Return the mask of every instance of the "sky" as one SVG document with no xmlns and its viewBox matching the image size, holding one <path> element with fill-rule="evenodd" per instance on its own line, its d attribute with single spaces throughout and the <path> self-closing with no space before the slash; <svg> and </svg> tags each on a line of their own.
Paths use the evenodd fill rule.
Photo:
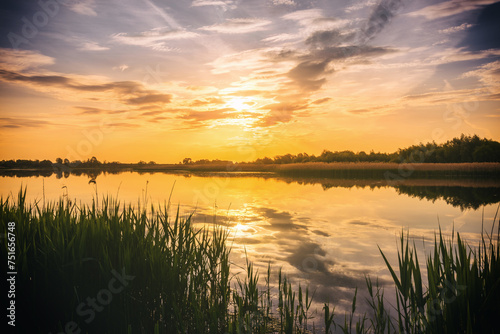
<svg viewBox="0 0 500 334">
<path fill-rule="evenodd" d="M 289 153 L 319 154 L 324 150 L 341 150 L 394 152 L 399 148 L 430 141 L 441 143 L 463 134 L 500 140 L 500 2 L 481 0 L 412 1 L 408 0 L 247 0 L 5 0 L 0 6 L 0 159 L 54 159 L 85 160 L 93 156 L 102 161 L 177 163 L 184 158 L 247 161 Z"/>
</svg>

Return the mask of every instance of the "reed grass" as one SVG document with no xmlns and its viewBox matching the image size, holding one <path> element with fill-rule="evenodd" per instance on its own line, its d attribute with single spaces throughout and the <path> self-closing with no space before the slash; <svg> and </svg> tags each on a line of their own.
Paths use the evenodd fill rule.
<svg viewBox="0 0 500 334">
<path fill-rule="evenodd" d="M 395 284 L 396 294 L 396 306 L 388 307 L 383 296 L 383 292 L 377 284 L 374 290 L 371 279 L 366 279 L 369 295 L 367 301 L 372 311 L 369 326 L 365 326 L 367 321 L 365 314 L 356 321 L 354 331 L 352 323 L 356 301 L 355 294 L 352 313 L 346 316 L 344 325 L 339 325 L 343 333 L 479 333 L 499 333 L 498 320 L 500 316 L 500 224 L 495 232 L 495 222 L 499 223 L 495 214 L 490 234 L 483 232 L 478 247 L 472 247 L 460 237 L 459 232 L 453 232 L 447 241 L 441 230 L 436 234 L 433 250 L 427 258 L 424 269 L 421 269 L 415 244 L 411 244 L 409 235 L 401 234 L 400 245 L 398 252 L 398 264 L 396 268 L 391 265 L 383 252 L 379 249 Z M 427 283 L 423 280 L 424 273 L 427 277 Z"/>
<path fill-rule="evenodd" d="M 29 206 L 25 201 L 26 189 L 19 194 L 16 205 L 8 200 L 1 200 L 0 214 L 2 222 L 16 221 L 17 243 L 17 284 L 19 288 L 18 302 L 20 317 L 28 315 L 31 321 L 19 321 L 20 329 L 25 332 L 62 332 L 67 322 L 76 321 L 84 333 L 124 333 L 130 330 L 134 333 L 221 332 L 226 331 L 227 321 L 222 315 L 226 314 L 230 298 L 228 249 L 225 245 L 227 234 L 217 227 L 213 232 L 193 229 L 190 217 L 181 218 L 178 211 L 172 220 L 168 215 L 168 207 L 134 209 L 105 198 L 98 207 L 95 201 L 92 205 L 79 207 L 64 200 L 41 207 L 38 203 Z M 93 319 L 78 315 L 78 304 L 87 303 L 87 297 L 95 298 L 102 289 L 107 289 L 114 271 L 135 277 L 120 293 L 113 294 L 109 304 L 98 308 Z"/>
<path fill-rule="evenodd" d="M 1 233 L 7 233 L 7 221 L 16 222 L 17 308 L 19 331 L 28 333 L 67 333 L 69 324 L 73 324 L 84 333 L 307 333 L 315 332 L 366 333 L 495 333 L 500 310 L 500 271 L 499 250 L 500 228 L 484 234 L 478 247 L 472 249 L 458 234 L 447 241 L 440 230 L 436 236 L 433 252 L 428 256 L 425 267 L 421 269 L 415 246 L 410 243 L 408 235 L 401 237 L 397 268 L 391 265 L 382 251 L 382 255 L 396 286 L 397 304 L 389 307 L 382 287 L 367 277 L 369 315 L 356 313 L 357 289 L 354 295 L 351 311 L 340 320 L 332 305 L 325 303 L 317 323 L 311 308 L 313 296 L 307 287 L 295 286 L 279 269 L 277 286 L 272 288 L 270 264 L 262 285 L 259 273 L 248 260 L 244 275 L 232 277 L 229 259 L 230 249 L 227 245 L 228 232 L 219 227 L 196 229 L 191 222 L 191 216 L 181 217 L 178 210 L 171 218 L 169 205 L 132 208 L 109 198 L 100 199 L 102 203 L 78 206 L 65 198 L 53 203 L 26 203 L 26 189 L 22 189 L 15 201 L 10 198 L 0 200 Z M 94 313 L 94 317 L 82 316 L 78 306 L 88 306 L 91 301 L 98 302 L 103 290 L 110 289 L 110 282 L 117 273 L 126 273 L 130 279 L 120 292 L 113 293 Z M 8 251 L 4 244 L 1 248 L 2 257 Z"/>
<path fill-rule="evenodd" d="M 452 232 L 452 237 L 446 241 L 441 231 L 436 235 L 433 251 L 428 257 L 426 262 L 427 284 L 424 284 L 415 246 L 410 247 L 409 237 L 401 236 L 401 248 L 398 254 L 399 277 L 381 250 L 383 257 L 396 285 L 397 301 L 397 328 L 398 332 L 415 333 L 498 333 L 498 319 L 500 315 L 500 250 L 499 245 L 500 229 L 494 234 L 494 219 L 491 234 L 483 233 L 479 245 L 474 248 L 470 247 L 467 242 L 461 239 L 460 234 Z M 456 234 L 456 244 L 454 239 Z"/>
<path fill-rule="evenodd" d="M 168 205 L 132 208 L 108 198 L 101 199 L 101 203 L 78 206 L 64 198 L 54 203 L 27 203 L 25 189 L 20 191 L 15 201 L 10 198 L 0 200 L 0 219 L 3 223 L 1 232 L 7 232 L 7 222 L 16 222 L 16 256 L 18 293 L 16 297 L 19 332 L 56 333 L 66 332 L 68 324 L 73 323 L 81 333 L 269 333 L 277 330 L 283 333 L 302 333 L 307 331 L 309 312 L 312 299 L 307 289 L 295 292 L 285 276 L 280 274 L 279 294 L 280 302 L 277 309 L 273 309 L 273 300 L 277 298 L 271 286 L 271 266 L 268 267 L 265 289 L 259 286 L 259 272 L 248 262 L 244 279 L 230 275 L 229 248 L 226 243 L 228 232 L 219 227 L 196 229 L 191 222 L 191 216 L 181 217 L 178 211 L 170 218 Z M 100 292 L 111 289 L 110 282 L 117 272 L 132 278 L 120 293 L 112 293 L 110 298 Z M 3 255 L 8 251 L 4 244 L 1 249 Z M 93 317 L 88 313 L 91 308 L 95 311 Z M 99 297 L 104 298 L 105 303 L 100 303 Z"/>
</svg>

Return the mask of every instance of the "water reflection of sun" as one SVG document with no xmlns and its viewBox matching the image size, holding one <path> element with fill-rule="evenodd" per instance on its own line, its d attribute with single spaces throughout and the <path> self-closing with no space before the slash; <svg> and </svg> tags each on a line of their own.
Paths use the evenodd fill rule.
<svg viewBox="0 0 500 334">
<path fill-rule="evenodd" d="M 239 223 L 234 226 L 234 230 L 240 237 L 244 235 L 256 232 L 254 228 L 250 226 Z"/>
</svg>

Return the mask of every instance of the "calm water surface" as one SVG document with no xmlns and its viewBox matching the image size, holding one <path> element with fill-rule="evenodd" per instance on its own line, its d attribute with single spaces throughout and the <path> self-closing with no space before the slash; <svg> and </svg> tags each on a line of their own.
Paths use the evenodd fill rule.
<svg viewBox="0 0 500 334">
<path fill-rule="evenodd" d="M 72 175 L 67 178 L 47 177 L 2 177 L 0 193 L 3 197 L 17 193 L 21 186 L 27 186 L 29 200 L 50 201 L 66 196 L 78 203 L 91 203 L 97 192 L 98 196 L 111 195 L 126 203 L 163 203 L 168 201 L 171 191 L 172 215 L 178 204 L 181 214 L 187 215 L 195 211 L 194 222 L 201 225 L 215 222 L 229 229 L 235 273 L 245 262 L 245 252 L 264 276 L 268 261 L 277 269 L 281 267 L 293 281 L 308 285 L 316 291 L 315 300 L 321 302 L 328 299 L 334 302 L 339 313 L 351 303 L 354 286 L 365 288 L 365 275 L 378 276 L 382 283 L 388 283 L 391 279 L 377 247 L 381 248 L 393 264 L 397 261 L 396 247 L 401 231 L 409 232 L 420 252 L 421 262 L 430 250 L 435 233 L 439 227 L 448 235 L 453 228 L 475 244 L 481 232 L 481 220 L 484 212 L 484 226 L 490 228 L 499 200 L 496 196 L 485 205 L 478 205 L 474 208 L 454 207 L 443 199 L 431 200 L 413 197 L 383 183 L 370 183 L 371 187 L 351 180 L 322 183 L 273 178 L 266 175 L 245 175 L 228 177 L 224 174 L 198 175 L 154 173 L 142 174 L 129 172 L 114 175 L 108 174 L 98 176 L 95 184 L 89 184 L 89 177 Z M 474 190 L 462 187 L 460 191 L 468 193 Z M 500 187 L 489 191 L 496 192 Z"/>
</svg>

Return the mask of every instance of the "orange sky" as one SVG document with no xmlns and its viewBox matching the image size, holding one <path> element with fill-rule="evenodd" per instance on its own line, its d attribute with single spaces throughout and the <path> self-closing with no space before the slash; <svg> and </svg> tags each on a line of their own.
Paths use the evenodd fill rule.
<svg viewBox="0 0 500 334">
<path fill-rule="evenodd" d="M 304 152 L 320 154 L 323 149 L 394 152 L 397 148 L 428 141 L 444 142 L 463 133 L 500 140 L 500 47 L 497 37 L 499 2 L 485 0 L 415 1 L 375 0 L 314 2 L 293 0 L 241 1 L 98 1 L 48 0 L 39 2 L 10 0 L 2 3 L 0 59 L 0 159 L 85 159 L 95 156 L 100 160 L 130 162 L 140 161 L 178 162 L 185 157 L 246 161 L 265 156 Z"/>
</svg>

